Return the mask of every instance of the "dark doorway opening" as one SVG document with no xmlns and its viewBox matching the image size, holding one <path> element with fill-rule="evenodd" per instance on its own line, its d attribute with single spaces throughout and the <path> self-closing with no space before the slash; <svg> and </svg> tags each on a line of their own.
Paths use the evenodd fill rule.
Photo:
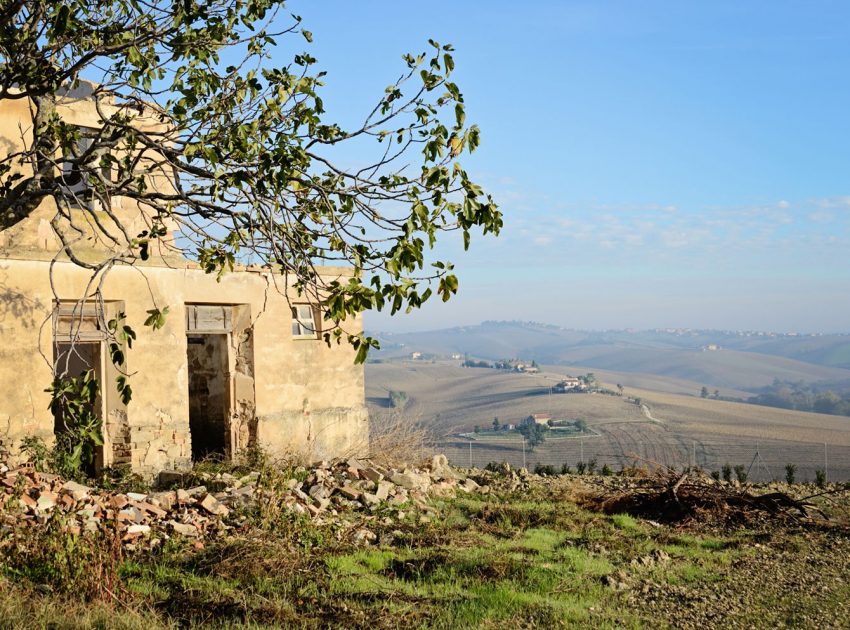
<svg viewBox="0 0 850 630">
<path fill-rule="evenodd" d="M 228 360 L 228 334 L 190 334 L 187 340 L 189 395 L 189 419 L 192 448 L 192 459 L 196 461 L 208 458 L 224 459 L 227 453 L 228 435 L 229 395 Z"/>
<path fill-rule="evenodd" d="M 54 372 L 56 379 L 61 380 L 79 379 L 85 372 L 92 371 L 98 387 L 96 399 L 88 410 L 95 418 L 102 422 L 104 417 L 103 388 L 103 371 L 102 344 L 98 342 L 57 342 L 54 346 Z M 54 433 L 58 435 L 69 430 L 71 419 L 63 416 L 62 408 L 54 408 Z M 102 464 L 103 450 L 99 447 L 95 461 L 84 467 L 87 474 L 93 475 Z"/>
</svg>

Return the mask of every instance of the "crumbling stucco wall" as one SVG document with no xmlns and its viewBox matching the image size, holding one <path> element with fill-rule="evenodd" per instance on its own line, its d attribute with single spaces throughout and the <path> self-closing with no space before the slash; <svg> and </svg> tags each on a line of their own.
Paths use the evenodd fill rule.
<svg viewBox="0 0 850 630">
<path fill-rule="evenodd" d="M 191 439 L 189 423 L 189 379 L 185 305 L 196 303 L 236 304 L 250 314 L 250 325 L 232 338 L 231 371 L 234 376 L 235 400 L 243 403 L 233 428 L 239 449 L 250 444 L 252 439 L 275 455 L 297 454 L 313 460 L 365 449 L 369 437 L 364 395 L 363 367 L 354 365 L 354 351 L 346 344 L 327 347 L 321 339 L 292 339 L 290 305 L 276 289 L 270 271 L 248 270 L 225 274 L 220 281 L 185 262 L 183 268 L 152 264 L 137 268 L 115 267 L 106 277 L 103 290 L 105 300 L 123 301 L 127 322 L 139 335 L 127 357 L 127 368 L 132 375 L 133 399 L 123 413 L 111 413 L 105 424 L 113 454 L 106 464 L 128 459 L 136 471 L 151 474 L 166 468 L 185 468 L 191 464 Z M 45 388 L 50 384 L 53 343 L 50 318 L 54 302 L 49 279 L 49 260 L 18 260 L 8 253 L 0 261 L 0 380 L 16 385 L 0 389 L 0 439 L 13 450 L 23 436 L 34 435 L 51 440 L 54 425 Z M 53 268 L 54 284 L 62 300 L 78 300 L 85 292 L 89 273 L 70 263 L 56 263 Z M 165 326 L 157 332 L 143 326 L 148 308 L 169 306 Z M 253 411 L 250 395 L 239 392 L 253 386 Z M 357 331 L 360 321 L 349 324 Z"/>
</svg>

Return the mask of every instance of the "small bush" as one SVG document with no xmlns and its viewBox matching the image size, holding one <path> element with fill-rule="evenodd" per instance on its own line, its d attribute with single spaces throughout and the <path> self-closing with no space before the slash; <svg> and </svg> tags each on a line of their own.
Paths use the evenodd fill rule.
<svg viewBox="0 0 850 630">
<path fill-rule="evenodd" d="M 719 481 L 721 477 L 720 471 L 711 471 L 711 476 L 715 481 Z"/>
<path fill-rule="evenodd" d="M 572 470 L 570 466 L 566 463 L 564 463 L 561 468 L 561 474 L 565 475 L 567 474 L 571 474 Z"/>
<path fill-rule="evenodd" d="M 41 438 L 34 436 L 26 436 L 21 441 L 20 452 L 25 456 L 27 460 L 33 463 L 36 471 L 41 472 L 47 472 L 50 462 L 52 454 L 51 450 L 44 442 Z"/>
<path fill-rule="evenodd" d="M 546 476 L 553 476 L 557 474 L 556 469 L 551 465 L 544 465 L 540 463 L 536 463 L 533 473 Z"/>
<path fill-rule="evenodd" d="M 815 482 L 818 488 L 825 488 L 827 480 L 825 471 L 821 469 L 817 469 L 815 472 Z"/>
<path fill-rule="evenodd" d="M 102 470 L 98 478 L 98 486 L 104 490 L 122 492 L 140 492 L 145 493 L 150 492 L 151 486 L 140 474 L 133 473 L 129 465 L 109 467 Z"/>
<path fill-rule="evenodd" d="M 793 484 L 795 483 L 797 467 L 794 463 L 789 463 L 785 465 L 785 479 L 788 484 Z"/>
<path fill-rule="evenodd" d="M 722 466 L 722 477 L 724 481 L 728 483 L 732 481 L 732 467 L 728 462 Z"/>
<path fill-rule="evenodd" d="M 409 399 L 407 392 L 403 391 L 390 390 L 388 394 L 388 401 L 391 408 L 402 410 L 407 406 Z"/>
<path fill-rule="evenodd" d="M 111 597 L 122 588 L 117 572 L 123 558 L 123 549 L 119 533 L 109 526 L 96 533 L 77 534 L 69 530 L 70 520 L 64 513 L 54 512 L 47 519 L 43 526 L 23 529 L 5 541 L 2 547 L 2 573 L 11 580 L 27 582 L 34 586 L 44 585 L 57 593 L 72 594 L 84 601 L 100 600 L 110 601 Z"/>
<path fill-rule="evenodd" d="M 355 447 L 352 452 L 358 453 L 366 447 L 372 460 L 378 464 L 386 466 L 402 466 L 425 460 L 433 454 L 431 446 L 433 442 L 427 423 L 422 421 L 419 416 L 402 413 L 397 408 L 387 413 L 370 414 L 369 423 L 369 443 Z"/>
<path fill-rule="evenodd" d="M 608 464 L 604 464 L 601 470 L 601 474 L 604 476 L 609 476 L 613 474 L 613 472 L 611 468 L 610 468 Z"/>
<path fill-rule="evenodd" d="M 748 475 L 746 471 L 744 466 L 739 464 L 734 467 L 734 470 L 736 478 L 739 483 L 746 483 L 748 479 Z"/>
<path fill-rule="evenodd" d="M 585 473 L 587 466 L 584 461 L 581 461 L 576 464 L 577 473 L 581 475 L 585 474 Z"/>
<path fill-rule="evenodd" d="M 587 462 L 587 469 L 589 474 L 595 474 L 595 473 L 597 466 L 597 462 L 596 458 L 593 458 Z"/>
</svg>

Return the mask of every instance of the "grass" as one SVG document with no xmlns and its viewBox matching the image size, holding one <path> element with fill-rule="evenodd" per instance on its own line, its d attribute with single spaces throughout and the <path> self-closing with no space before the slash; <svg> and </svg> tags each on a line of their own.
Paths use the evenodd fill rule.
<svg viewBox="0 0 850 630">
<path fill-rule="evenodd" d="M 364 548 L 350 544 L 341 525 L 318 527 L 302 519 L 258 520 L 252 529 L 196 547 L 190 542 L 168 541 L 156 551 L 126 555 L 94 551 L 103 541 L 75 539 L 72 546 L 60 530 L 47 531 L 10 548 L 0 562 L 0 628 L 37 627 L 76 628 L 90 627 L 115 628 L 235 627 L 454 628 L 551 627 L 630 628 L 675 626 L 681 619 L 673 613 L 666 617 L 632 594 L 648 588 L 662 598 L 707 588 L 733 588 L 759 576 L 733 573 L 761 556 L 753 553 L 755 542 L 771 539 L 762 532 L 685 530 L 654 526 L 626 514 L 607 516 L 583 510 L 571 502 L 563 481 L 503 496 L 469 495 L 436 503 L 430 520 L 423 523 L 415 510 L 407 507 L 405 519 L 385 520 L 387 512 L 349 517 L 378 534 L 378 544 Z M 755 606 L 776 618 L 801 619 L 841 610 L 847 577 L 836 568 L 836 584 L 818 601 L 814 593 L 801 601 L 768 589 L 757 590 Z M 809 533 L 782 535 L 783 562 L 799 562 L 805 570 L 817 543 Z M 81 561 L 72 571 L 43 554 L 27 555 L 36 543 L 51 551 L 66 549 Z M 111 589 L 103 590 L 82 574 L 112 576 Z M 104 564 L 118 562 L 113 574 L 104 570 Z M 612 588 L 612 582 L 627 584 L 627 589 Z"/>
</svg>

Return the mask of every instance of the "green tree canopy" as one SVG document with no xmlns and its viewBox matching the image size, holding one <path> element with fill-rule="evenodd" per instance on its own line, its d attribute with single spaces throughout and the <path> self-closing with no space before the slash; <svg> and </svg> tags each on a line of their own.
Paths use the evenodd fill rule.
<svg viewBox="0 0 850 630">
<path fill-rule="evenodd" d="M 58 221 L 93 199 L 110 220 L 92 214 L 91 221 L 116 248 L 98 261 L 77 256 L 74 235 L 61 235 L 63 255 L 96 273 L 150 256 L 154 241 L 162 241 L 170 221 L 179 220 L 180 236 L 173 247 L 198 260 L 208 273 L 226 273 L 240 260 L 272 266 L 339 325 L 325 334 L 327 343 L 346 339 L 357 348 L 360 362 L 375 339 L 345 332 L 345 320 L 367 309 L 411 310 L 437 293 L 446 301 L 459 289 L 450 261 L 432 260 L 428 253 L 442 233 L 459 231 L 466 247 L 474 231 L 497 234 L 503 220 L 493 200 L 468 176 L 459 159 L 479 146 L 479 129 L 467 123 L 463 95 L 451 78 L 454 65 L 451 46 L 429 41 L 428 52 L 403 55 L 397 80 L 391 81 L 353 128 L 326 119 L 321 93 L 325 72 L 315 71 L 316 59 L 306 50 L 313 38 L 297 16 L 286 16 L 282 0 L 70 0 L 62 2 L 19 0 L 0 4 L 0 99 L 26 99 L 33 116 L 32 136 L 23 149 L 0 156 L 0 229 L 12 226 L 29 216 L 47 198 L 55 200 Z M 57 115 L 57 100 L 83 80 L 92 81 L 90 97 L 98 108 L 98 128 L 81 130 Z M 151 225 L 136 234 L 110 203 L 118 197 L 132 200 L 148 210 Z M 317 265 L 350 266 L 351 278 L 327 280 L 319 275 Z M 357 146 L 358 166 L 338 162 L 341 144 Z M 88 186 L 71 191 L 58 174 L 71 168 Z M 163 174 L 172 185 L 163 188 L 150 183 Z"/>
</svg>

